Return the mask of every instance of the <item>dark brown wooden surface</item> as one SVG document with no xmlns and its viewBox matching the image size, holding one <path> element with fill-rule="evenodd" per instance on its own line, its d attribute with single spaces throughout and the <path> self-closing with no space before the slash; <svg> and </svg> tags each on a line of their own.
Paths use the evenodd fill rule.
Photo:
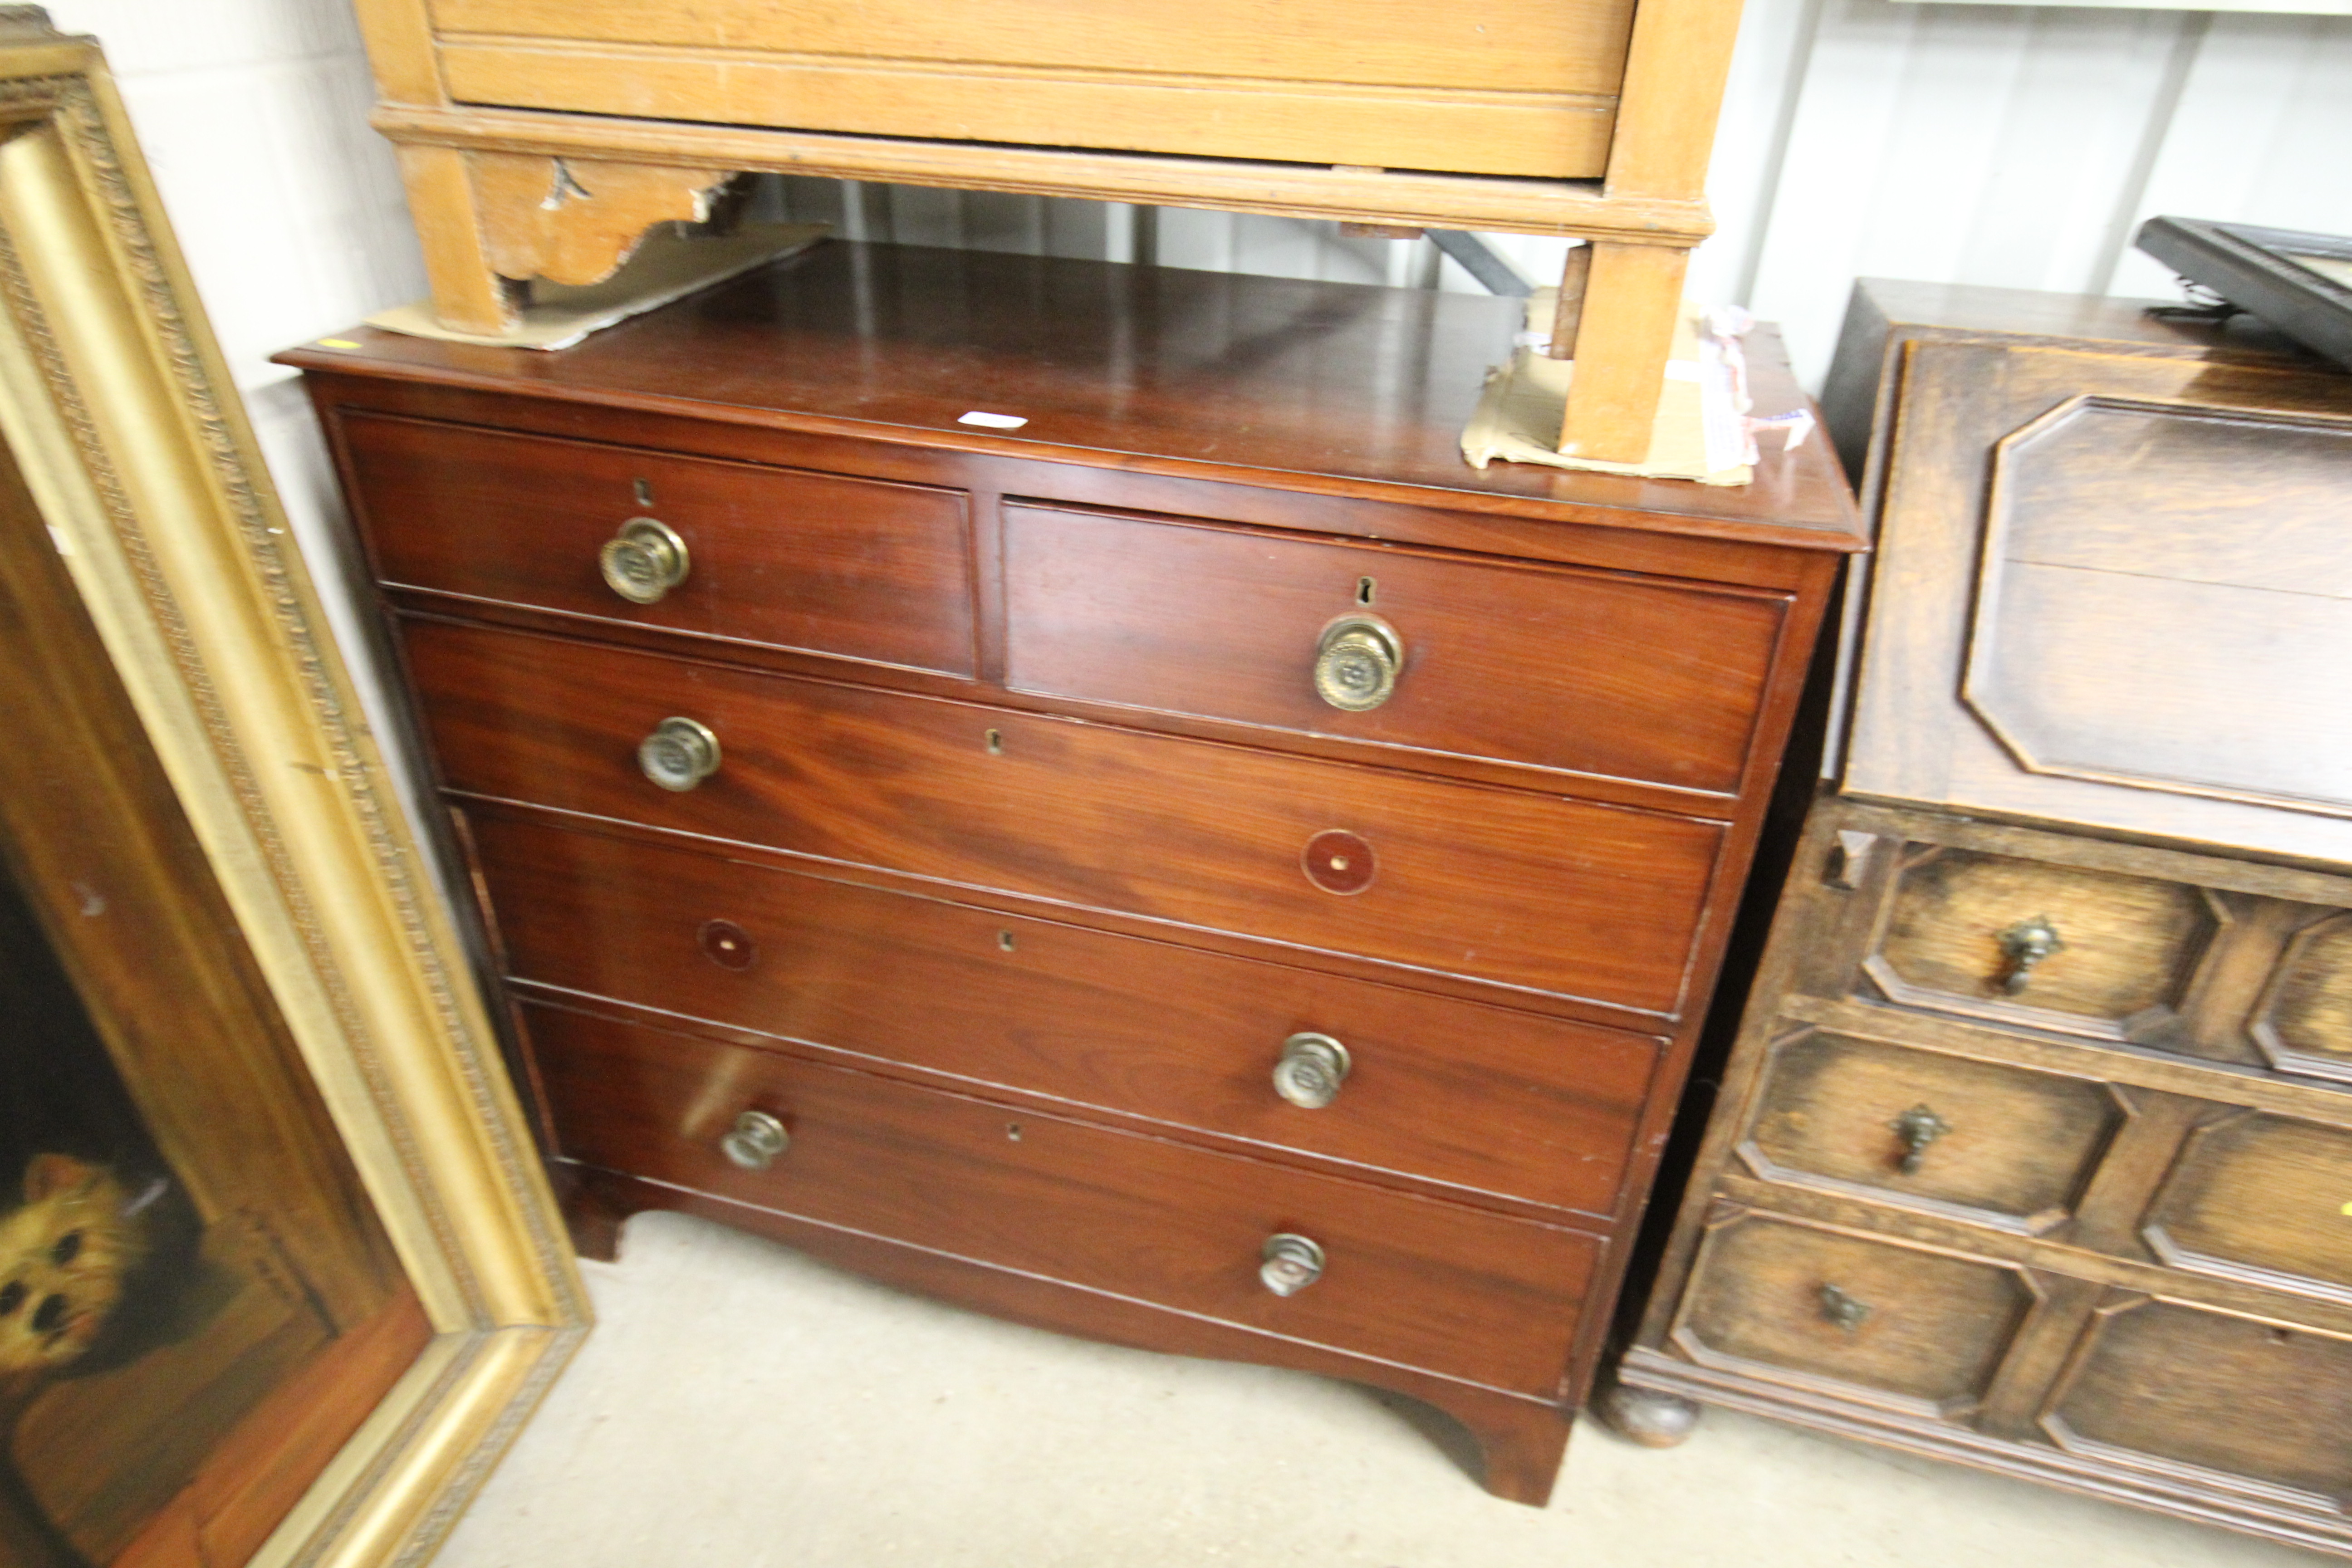
<svg viewBox="0 0 2352 1568">
<path fill-rule="evenodd" d="M 354 413 L 341 422 L 355 491 L 382 582 L 477 599 L 535 606 L 595 621 L 614 621 L 966 677 L 975 669 L 972 562 L 965 496 L 943 490 Z M 656 604 L 640 606 L 615 594 L 599 575 L 598 551 L 627 520 L 647 516 L 676 531 L 689 551 L 688 577 Z"/>
<path fill-rule="evenodd" d="M 1640 529 L 1845 551 L 1860 543 L 1851 499 L 1824 446 L 1767 455 L 1750 487 L 1715 488 L 1503 463 L 1472 470 L 1457 447 L 1488 367 L 1507 358 L 1523 308 L 1514 300 L 1045 258 L 833 242 L 556 353 L 470 347 L 356 328 L 337 335 L 359 350 L 306 346 L 279 359 L 307 368 L 773 426 L 886 437 L 902 442 L 1272 485 L 1584 521 L 1612 512 Z M 1775 345 L 1760 341 L 1751 357 L 1759 412 L 1803 404 Z M 1027 418 L 1019 433 L 989 435 L 957 421 L 974 409 Z"/>
<path fill-rule="evenodd" d="M 609 1151 L 557 1162 L 584 1243 L 609 1249 L 619 1214 L 654 1205 L 716 1215 L 898 1282 L 1056 1328 L 1354 1375 L 1438 1403 L 1480 1433 L 1493 1489 L 1540 1501 L 1599 1348 L 1623 1250 L 1604 1242 L 1640 1214 L 1832 579 L 1858 541 L 1842 484 L 1819 444 L 1769 458 L 1745 490 L 1462 464 L 1457 432 L 1517 317 L 1507 301 L 1020 258 L 832 245 L 552 354 L 475 350 L 354 331 L 360 350 L 298 352 L 349 487 L 439 501 L 358 508 L 442 781 L 469 837 L 562 1148 L 593 1128 Z M 855 578 L 835 630 L 717 645 L 687 599 L 648 614 L 601 606 L 583 557 L 609 533 L 612 481 L 725 507 L 782 469 L 907 498 L 961 493 L 970 521 L 971 661 L 874 653 L 856 638 L 955 636 L 944 580 L 886 560 L 897 602 L 877 605 Z M 847 1118 L 875 1131 L 877 1105 L 989 1105 L 984 1215 L 875 1195 L 872 1224 L 786 1210 L 664 1119 L 546 1037 L 549 1019 L 663 1046 L 640 1064 L 667 1106 L 725 1063 L 873 1091 Z M 1418 1247 L 1417 1215 L 1444 1215 L 1439 1251 L 1388 1269 L 1375 1291 L 1297 1297 L 1329 1322 L 1305 1336 L 1219 1302 L 1167 1249 L 1250 1196 L 1331 1189 L 1361 1203 L 1361 1234 Z M 1387 709 L 1349 718 L 1312 695 L 1312 639 L 1348 609 L 1393 616 L 1407 639 L 1405 683 Z M 1038 1121 L 1091 1151 L 1085 1178 L 1126 1205 L 1116 1247 L 1053 1229 L 1108 1197 L 1005 1201 L 1004 1123 Z M 515 485 L 488 449 L 589 455 L 528 502 L 560 563 L 517 541 L 457 539 Z M 1334 1106 L 1310 1112 L 1276 1100 L 1267 1076 L 1286 1033 L 1316 1027 L 1348 1042 L 1358 1064 Z M 671 714 L 710 724 L 726 755 L 717 776 L 674 795 L 639 776 L 636 742 Z M 705 556 L 800 571 L 793 523 L 738 530 Z M 467 472 L 422 478 L 437 441 L 370 468 L 393 428 L 447 432 Z M 871 1179 L 884 1188 L 943 1170 L 908 1121 Z M 1509 1284 L 1543 1262 L 1548 1236 L 1578 1236 L 1574 1286 Z M 1769 332 L 1749 345 L 1763 403 L 1799 401 Z M 853 528 L 904 542 L 907 515 L 886 505 Z M 972 408 L 1028 417 L 1015 433 L 958 425 Z"/>
<path fill-rule="evenodd" d="M 1780 632 L 1786 599 L 1360 543 L 1340 545 L 1223 528 L 1187 527 L 1033 505 L 1005 508 L 1006 684 L 1016 690 L 1235 720 L 1275 729 L 1349 736 L 1391 747 L 1489 757 L 1728 795 L 1738 790 Z M 1339 710 L 1317 696 L 1312 673 L 1325 626 L 1349 614 L 1370 614 L 1393 626 L 1405 652 L 1393 697 L 1368 712 Z"/>
<path fill-rule="evenodd" d="M 1037 716 L 422 620 L 407 630 L 407 657 L 449 788 L 962 885 L 985 887 L 1580 997 L 1666 1016 L 1685 1005 L 1691 948 L 1724 838 L 1719 825 L 1042 718 Z M 683 795 L 658 789 L 637 771 L 636 744 L 667 715 L 692 717 L 718 734 L 726 758 L 717 774 Z M 1370 887 L 1352 897 L 1326 892 L 1307 879 L 1301 858 L 1311 838 L 1335 827 L 1361 835 L 1378 861 Z"/>
<path fill-rule="evenodd" d="M 1492 1388 L 1557 1398 L 1565 1382 L 1578 1308 L 1601 1246 L 1594 1237 L 950 1094 L 772 1054 L 532 1005 L 524 1010 L 559 1121 L 563 1156 L 835 1226 L 1452 1376 Z M 1323 1277 L 1286 1299 L 1258 1279 L 1261 1245 L 1285 1232 L 1314 1238 L 1328 1258 Z M 785 1122 L 793 1142 L 766 1172 L 739 1170 L 717 1148 L 738 1113 L 758 1109 Z"/>
<path fill-rule="evenodd" d="M 1662 1041 L 1323 974 L 734 862 L 704 853 L 574 832 L 480 812 L 469 834 L 495 910 L 508 973 L 517 979 L 679 1015 L 1235 1140 L 1612 1217 Z M 1276 1094 L 1270 1075 L 1286 1037 L 1307 1030 L 1339 1038 L 1353 1066 L 1331 1106 L 1302 1110 Z M 723 920 L 740 948 L 714 948 L 707 928 Z"/>
</svg>

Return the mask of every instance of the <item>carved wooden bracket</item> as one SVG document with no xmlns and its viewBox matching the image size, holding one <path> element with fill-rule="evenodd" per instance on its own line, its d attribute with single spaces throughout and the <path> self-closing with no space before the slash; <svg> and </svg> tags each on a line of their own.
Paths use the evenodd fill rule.
<svg viewBox="0 0 2352 1568">
<path fill-rule="evenodd" d="M 478 153 L 468 155 L 484 259 L 495 273 L 515 280 L 540 278 L 572 286 L 596 283 L 611 276 L 636 247 L 649 226 L 669 220 L 701 221 L 709 216 L 715 195 L 730 176 L 724 171 L 502 153 Z"/>
</svg>

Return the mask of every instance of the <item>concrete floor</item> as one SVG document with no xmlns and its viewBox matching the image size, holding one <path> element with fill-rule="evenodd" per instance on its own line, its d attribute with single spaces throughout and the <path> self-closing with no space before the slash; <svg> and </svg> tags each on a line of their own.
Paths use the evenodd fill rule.
<svg viewBox="0 0 2352 1568">
<path fill-rule="evenodd" d="M 896 1293 L 826 1268 L 782 1247 L 695 1220 L 657 1213 L 631 1221 L 619 1265 L 584 1264 L 601 1326 L 436 1561 L 438 1568 L 821 1568 L 905 1563 L 931 1568 L 1133 1568 L 1218 1562 L 1362 1568 L 1664 1568 L 1866 1565 L 1880 1568 L 2313 1568 L 2312 1554 L 1714 1410 L 1686 1445 L 1664 1453 L 1633 1448 L 1589 1421 L 1579 1429 L 1551 1507 L 1540 1511 L 1493 1500 L 1475 1487 L 1402 1402 L 1306 1374 L 1174 1358 L 1063 1339 Z"/>
</svg>

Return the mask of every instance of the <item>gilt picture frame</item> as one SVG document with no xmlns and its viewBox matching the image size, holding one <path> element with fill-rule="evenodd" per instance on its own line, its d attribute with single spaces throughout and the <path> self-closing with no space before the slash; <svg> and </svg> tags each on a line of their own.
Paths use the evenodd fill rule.
<svg viewBox="0 0 2352 1568">
<path fill-rule="evenodd" d="M 118 1528 L 75 1534 L 64 1503 L 23 1484 L 23 1448 L 0 1456 L 0 1558 L 157 1567 L 201 1546 L 204 1563 L 374 1568 L 426 1558 L 587 1331 L 588 1305 L 468 958 L 394 790 L 95 41 L 57 33 L 36 7 L 0 7 L 0 637 L 18 663 L 0 704 L 13 744 L 0 763 L 0 860 L 21 896 L 14 931 L 39 928 L 79 1000 L 93 1067 L 64 1076 L 74 1113 L 32 1119 L 0 1178 L 0 1221 L 71 1199 L 132 1237 L 116 1250 L 143 1268 L 166 1253 L 205 1271 L 141 1342 L 116 1346 L 106 1425 L 70 1290 L 49 1277 L 105 1254 L 105 1227 L 62 1224 L 37 1236 L 43 1274 L 0 1290 L 0 1318 L 41 1330 L 54 1364 L 0 1365 L 0 1411 L 13 1426 L 70 1432 L 82 1511 Z M 187 1424 L 137 1409 L 137 1379 L 194 1355 L 230 1321 L 257 1324 L 238 1345 L 274 1344 L 274 1374 L 213 1412 L 235 1464 L 194 1448 L 171 1462 L 81 1452 L 103 1430 L 134 1445 Z M 115 1171 L 50 1126 L 114 1126 Z M 221 1377 L 183 1366 L 179 1382 L 218 1405 Z M 298 1435 L 310 1447 L 293 1470 L 268 1445 Z"/>
</svg>

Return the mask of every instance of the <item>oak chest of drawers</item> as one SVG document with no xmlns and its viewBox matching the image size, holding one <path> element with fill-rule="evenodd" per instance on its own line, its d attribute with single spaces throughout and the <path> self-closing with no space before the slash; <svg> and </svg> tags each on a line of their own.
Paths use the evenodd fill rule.
<svg viewBox="0 0 2352 1568">
<path fill-rule="evenodd" d="M 1621 1373 L 1632 1388 L 1723 1403 L 2337 1552 L 2352 1550 L 2352 727 L 2333 690 L 2334 651 L 2352 632 L 2340 542 L 2352 490 L 2352 377 L 2201 327 L 2149 321 L 2121 302 L 1870 283 L 1859 289 L 1831 403 L 1867 441 L 1880 532 L 1841 789 L 1815 803 L 1658 1281 Z"/>
<path fill-rule="evenodd" d="M 718 1215 L 884 1279 L 1024 1320 L 1161 1349 L 1292 1364 L 1402 1390 L 1454 1413 L 1484 1441 L 1494 1490 L 1532 1501 L 1548 1493 L 1674 1106 L 1835 568 L 1857 542 L 1850 504 L 1819 446 L 1769 458 L 1748 490 L 1462 466 L 1454 436 L 1514 325 L 1514 301 L 1003 256 L 833 245 L 556 353 L 472 349 L 366 333 L 300 353 L 389 619 L 583 1247 L 609 1253 L 618 1215 L 658 1205 Z M 1028 421 L 1013 435 L 959 422 L 970 410 Z"/>
</svg>

